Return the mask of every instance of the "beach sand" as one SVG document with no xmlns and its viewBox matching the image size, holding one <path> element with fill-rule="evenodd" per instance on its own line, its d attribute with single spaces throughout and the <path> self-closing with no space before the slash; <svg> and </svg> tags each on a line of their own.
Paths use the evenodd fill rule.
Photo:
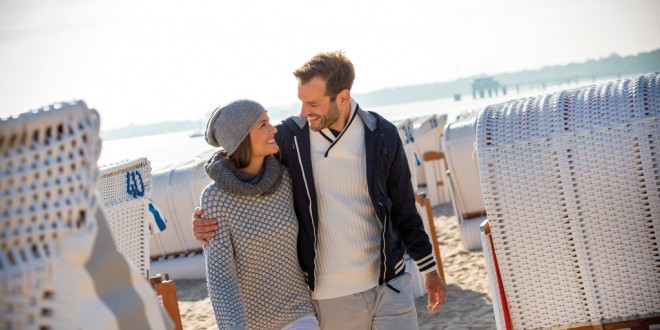
<svg viewBox="0 0 660 330">
<path fill-rule="evenodd" d="M 426 296 L 416 300 L 419 329 L 496 329 L 484 260 L 482 252 L 470 252 L 462 249 L 458 232 L 457 222 L 450 203 L 437 206 L 433 210 L 447 285 L 447 292 L 444 305 L 439 311 L 433 314 L 426 310 Z M 187 330 L 204 329 L 217 329 L 206 287 L 206 280 L 175 280 L 183 328 Z"/>
</svg>

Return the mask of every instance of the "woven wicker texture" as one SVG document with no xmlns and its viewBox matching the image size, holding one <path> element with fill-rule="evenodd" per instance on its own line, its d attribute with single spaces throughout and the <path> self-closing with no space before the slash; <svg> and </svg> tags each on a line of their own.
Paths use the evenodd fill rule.
<svg viewBox="0 0 660 330">
<path fill-rule="evenodd" d="M 152 189 L 150 162 L 145 157 L 114 164 L 105 165 L 100 167 L 100 179 L 97 189 L 114 239 L 118 249 L 144 277 L 148 277 L 149 265 L 149 239 L 148 220 L 149 212 L 148 205 Z"/>
<path fill-rule="evenodd" d="M 93 238 L 95 207 L 94 185 L 98 174 L 95 164 L 100 152 L 100 142 L 98 138 L 99 122 L 98 114 L 86 107 L 83 102 L 68 104 L 56 104 L 0 122 L 0 226 L 0 328 L 6 329 L 35 328 L 76 328 L 78 319 L 63 317 L 65 308 L 80 313 L 82 306 L 76 297 L 55 294 L 60 289 L 55 286 L 56 263 L 63 260 L 61 243 L 67 238 L 76 235 L 83 239 Z M 84 258 L 74 260 L 76 267 L 83 268 Z"/>
<path fill-rule="evenodd" d="M 484 216 L 466 219 L 463 219 L 463 221 L 459 223 L 459 236 L 461 240 L 461 244 L 465 250 L 472 251 L 482 251 L 482 242 L 480 236 L 480 224 L 488 217 Z"/>
<path fill-rule="evenodd" d="M 491 233 L 514 329 L 546 327 L 635 316 L 660 312 L 660 260 L 658 249 L 660 234 L 660 163 L 658 153 L 660 130 L 660 75 L 651 74 L 632 79 L 560 92 L 550 95 L 529 98 L 486 107 L 480 114 L 477 124 L 477 150 L 480 175 Z"/>
</svg>

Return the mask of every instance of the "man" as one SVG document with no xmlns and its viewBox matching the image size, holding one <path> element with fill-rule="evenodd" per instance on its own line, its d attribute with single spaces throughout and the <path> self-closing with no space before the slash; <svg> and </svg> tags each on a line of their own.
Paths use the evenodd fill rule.
<svg viewBox="0 0 660 330">
<path fill-rule="evenodd" d="M 416 311 L 409 285 L 410 275 L 405 273 L 403 254 L 407 251 L 424 275 L 428 298 L 428 310 L 435 312 L 443 305 L 446 289 L 437 272 L 431 245 L 416 209 L 410 174 L 402 144 L 395 126 L 377 114 L 362 110 L 349 95 L 355 75 L 352 63 L 341 52 L 319 53 L 293 73 L 298 80 L 298 97 L 302 102 L 301 115 L 289 117 L 277 126 L 276 141 L 280 149 L 282 162 L 291 172 L 296 213 L 299 221 L 298 256 L 308 284 L 319 321 L 322 329 L 417 329 Z M 201 211 L 197 209 L 193 221 L 193 231 L 196 238 L 206 244 L 206 239 L 214 236 L 218 227 L 214 219 L 200 219 Z"/>
</svg>

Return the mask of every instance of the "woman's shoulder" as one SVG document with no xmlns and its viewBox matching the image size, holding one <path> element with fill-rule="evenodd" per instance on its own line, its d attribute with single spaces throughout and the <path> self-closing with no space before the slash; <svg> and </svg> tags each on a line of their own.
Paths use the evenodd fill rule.
<svg viewBox="0 0 660 330">
<path fill-rule="evenodd" d="M 212 181 L 203 189 L 202 194 L 208 194 L 215 193 L 221 191 L 221 190 L 217 182 Z"/>
<path fill-rule="evenodd" d="M 226 209 L 227 204 L 228 206 L 226 193 L 220 188 L 217 183 L 213 182 L 204 188 L 201 194 L 200 199 L 200 207 L 204 210 L 204 214 L 209 217 L 215 218 L 220 222 L 220 216 Z"/>
<path fill-rule="evenodd" d="M 211 182 L 204 188 L 201 194 L 201 199 L 202 203 L 207 203 L 211 201 L 212 200 L 218 200 L 223 197 L 224 192 L 220 188 L 216 182 Z"/>
</svg>

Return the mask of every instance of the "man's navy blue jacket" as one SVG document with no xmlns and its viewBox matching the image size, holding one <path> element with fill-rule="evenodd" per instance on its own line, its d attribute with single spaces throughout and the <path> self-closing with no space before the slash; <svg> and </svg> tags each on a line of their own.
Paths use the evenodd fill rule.
<svg viewBox="0 0 660 330">
<path fill-rule="evenodd" d="M 368 187 L 373 207 L 383 226 L 383 232 L 381 238 L 381 260 L 379 284 L 383 284 L 400 275 L 405 271 L 403 257 L 405 249 L 416 262 L 421 272 L 435 267 L 431 245 L 416 208 L 411 181 L 411 175 L 401 141 L 396 127 L 376 113 L 364 111 L 357 105 L 356 110 L 364 123 Z M 280 150 L 281 162 L 289 168 L 293 183 L 293 192 L 295 208 L 299 223 L 298 246 L 299 261 L 306 276 L 309 287 L 313 292 L 315 285 L 315 265 L 318 218 L 317 192 L 314 182 L 310 150 L 309 126 L 305 117 L 295 116 L 288 118 L 276 126 L 278 131 L 275 138 Z"/>
</svg>

